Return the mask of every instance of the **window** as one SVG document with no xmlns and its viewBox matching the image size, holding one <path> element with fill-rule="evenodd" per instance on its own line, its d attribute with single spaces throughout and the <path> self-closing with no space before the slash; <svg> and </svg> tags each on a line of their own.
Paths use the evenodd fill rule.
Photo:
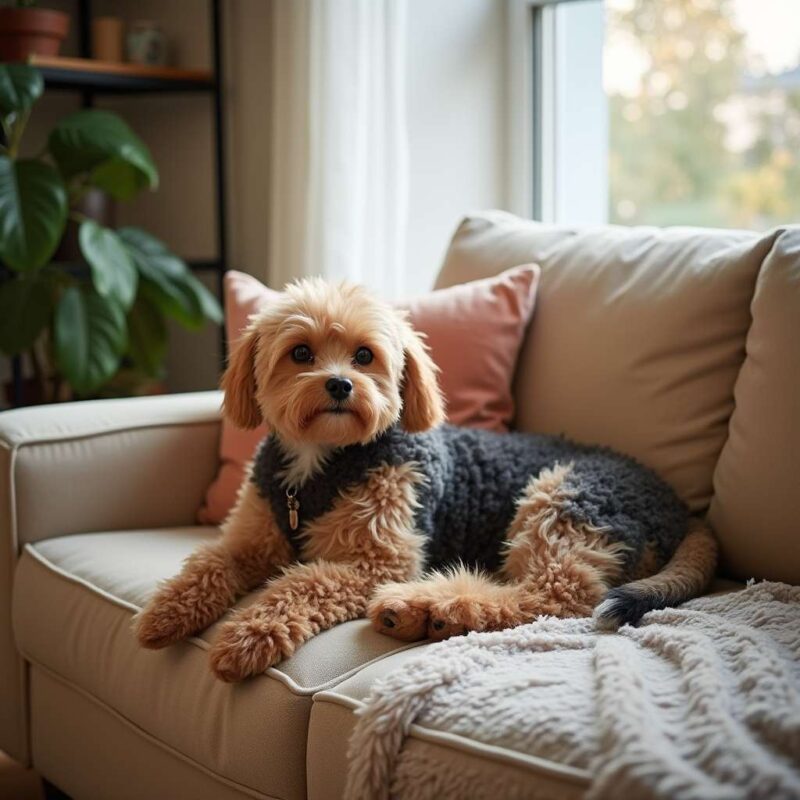
<svg viewBox="0 0 800 800">
<path fill-rule="evenodd" d="M 629 224 L 725 226 L 762 229 L 800 219 L 800 25 L 795 24 L 797 0 L 605 0 L 578 0 L 557 4 L 543 0 L 519 0 L 529 18 L 531 143 L 530 158 L 532 184 L 526 210 L 545 220 L 569 223 L 615 222 Z M 518 5 L 517 28 L 524 13 Z"/>
</svg>

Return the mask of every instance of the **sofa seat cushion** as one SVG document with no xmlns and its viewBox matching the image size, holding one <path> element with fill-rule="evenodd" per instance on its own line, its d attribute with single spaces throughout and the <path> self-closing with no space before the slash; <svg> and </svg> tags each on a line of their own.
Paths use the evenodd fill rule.
<svg viewBox="0 0 800 800">
<path fill-rule="evenodd" d="M 229 685 L 216 680 L 209 670 L 206 650 L 215 635 L 214 626 L 199 637 L 158 652 L 140 649 L 131 630 L 131 618 L 151 594 L 158 582 L 177 572 L 183 559 L 197 546 L 218 536 L 216 528 L 193 527 L 158 530 L 86 534 L 62 537 L 27 545 L 17 567 L 14 585 L 13 622 L 18 646 L 25 658 L 92 697 L 165 746 L 257 797 L 305 798 L 306 735 L 312 694 L 336 684 L 364 665 L 398 649 L 397 642 L 374 632 L 364 620 L 343 624 L 314 638 L 288 661 L 243 684 Z"/>
</svg>

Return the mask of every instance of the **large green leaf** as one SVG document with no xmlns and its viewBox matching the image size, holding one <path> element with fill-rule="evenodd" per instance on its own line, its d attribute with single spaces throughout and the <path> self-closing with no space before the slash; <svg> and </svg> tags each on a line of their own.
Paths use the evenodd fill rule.
<svg viewBox="0 0 800 800">
<path fill-rule="evenodd" d="M 0 114 L 4 115 L 15 112 L 23 111 L 31 107 L 42 94 L 45 85 L 38 69 L 24 64 L 0 64 Z"/>
<path fill-rule="evenodd" d="M 189 273 L 187 277 L 186 284 L 187 288 L 193 293 L 199 304 L 204 317 L 215 324 L 221 324 L 223 320 L 223 311 L 217 299 L 193 274 Z"/>
<path fill-rule="evenodd" d="M 35 341 L 49 320 L 52 309 L 52 289 L 50 280 L 40 273 L 34 273 L 30 276 L 11 278 L 0 285 L 0 350 L 7 355 L 15 355 L 29 348 Z"/>
<path fill-rule="evenodd" d="M 133 192 L 145 187 L 156 188 L 158 184 L 158 171 L 147 146 L 134 133 L 120 117 L 110 112 L 93 109 L 86 109 L 74 113 L 63 120 L 52 130 L 48 142 L 49 149 L 62 172 L 68 178 L 83 172 L 89 173 L 90 181 L 117 197 L 123 198 L 130 197 Z"/>
<path fill-rule="evenodd" d="M 194 330 L 201 328 L 207 320 L 217 323 L 222 321 L 222 311 L 216 298 L 193 276 L 184 262 L 167 249 L 163 243 L 141 229 L 129 227 L 116 231 L 127 247 L 140 274 L 142 292 L 166 314 L 188 328 Z"/>
<path fill-rule="evenodd" d="M 50 259 L 62 236 L 67 217 L 68 205 L 66 190 L 59 174 L 51 165 L 35 160 L 13 160 L 5 156 L 0 156 L 0 258 L 14 269 L 21 271 L 36 269 L 44 265 Z"/>
<path fill-rule="evenodd" d="M 160 377 L 166 352 L 168 335 L 162 312 L 147 297 L 140 295 L 129 312 L 127 317 L 128 335 L 128 353 L 135 365 L 147 375 L 154 378 Z"/>
<path fill-rule="evenodd" d="M 161 310 L 162 314 L 175 320 L 185 328 L 192 331 L 201 330 L 206 323 L 200 306 L 194 293 L 185 284 L 167 280 L 156 282 L 140 277 L 140 293 L 148 298 Z"/>
<path fill-rule="evenodd" d="M 127 343 L 127 335 L 124 312 L 118 304 L 99 295 L 89 286 L 80 288 L 72 287 L 65 290 L 57 306 L 54 325 L 56 361 L 60 371 L 78 395 L 85 395 L 97 389 L 112 377 L 117 370 Z"/>
<path fill-rule="evenodd" d="M 179 280 L 189 274 L 189 270 L 185 262 L 169 250 L 165 244 L 155 237 L 141 229 L 133 227 L 125 227 L 119 229 L 117 233 L 127 247 L 137 266 L 144 276 L 152 280 L 158 280 L 159 276 L 164 276 L 173 280 Z"/>
<path fill-rule="evenodd" d="M 86 220 L 81 224 L 79 232 L 79 242 L 82 253 L 91 267 L 92 279 L 96 290 L 101 296 L 115 300 L 126 310 L 130 308 L 135 298 L 138 281 L 138 273 L 129 252 L 121 240 L 112 230 L 102 227 L 92 220 Z"/>
<path fill-rule="evenodd" d="M 141 173 L 132 167 L 121 158 L 114 158 L 104 162 L 92 170 L 89 179 L 92 185 L 106 192 L 118 200 L 128 200 L 134 197 L 143 187 Z"/>
</svg>

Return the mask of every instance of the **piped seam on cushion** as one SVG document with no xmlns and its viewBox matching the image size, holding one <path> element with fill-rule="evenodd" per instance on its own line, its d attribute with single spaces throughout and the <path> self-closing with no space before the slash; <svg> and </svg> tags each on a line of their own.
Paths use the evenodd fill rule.
<svg viewBox="0 0 800 800">
<path fill-rule="evenodd" d="M 220 427 L 220 416 L 204 420 L 194 420 L 186 421 L 146 423 L 134 426 L 128 425 L 117 428 L 105 428 L 90 432 L 67 434 L 59 438 L 53 437 L 37 440 L 27 440 L 20 442 L 11 442 L 0 437 L 0 446 L 10 452 L 9 472 L 11 507 L 11 534 L 12 564 L 18 560 L 19 542 L 19 534 L 17 520 L 17 497 L 15 489 L 16 460 L 20 450 L 41 446 L 53 445 L 69 442 L 75 442 L 138 431 L 192 427 L 202 427 L 211 426 Z"/>
<path fill-rule="evenodd" d="M 435 730 L 415 723 L 410 726 L 408 736 L 412 738 L 438 745 L 484 759 L 526 769 L 532 772 L 571 781 L 580 786 L 587 786 L 591 780 L 591 774 L 587 771 L 579 768 L 557 763 L 544 758 L 477 741 L 450 732 Z M 321 691 L 312 698 L 314 702 L 327 702 L 344 707 L 355 712 L 367 706 L 364 702 L 333 691 Z"/>
<path fill-rule="evenodd" d="M 4 438 L 0 438 L 0 445 L 12 451 L 35 446 L 59 444 L 66 442 L 72 442 L 145 430 L 152 430 L 189 427 L 210 426 L 220 427 L 220 416 L 215 416 L 204 419 L 199 419 L 151 422 L 134 425 L 113 426 L 68 433 L 61 436 L 50 436 L 39 439 L 32 438 L 21 441 L 10 441 Z"/>
<path fill-rule="evenodd" d="M 424 643 L 415 642 L 407 644 L 375 657 L 327 681 L 312 687 L 303 687 L 281 670 L 271 667 L 262 674 L 281 683 L 294 694 L 300 696 L 311 696 L 318 692 L 323 691 L 351 677 L 361 670 L 396 653 L 417 647 Z M 24 548 L 40 565 L 67 581 L 78 585 L 102 598 L 108 602 L 135 614 L 140 611 L 141 607 L 116 596 L 85 579 L 68 572 L 56 565 L 36 550 L 35 545 L 28 543 Z M 209 650 L 211 645 L 200 637 L 189 637 L 186 641 L 205 651 Z"/>
</svg>

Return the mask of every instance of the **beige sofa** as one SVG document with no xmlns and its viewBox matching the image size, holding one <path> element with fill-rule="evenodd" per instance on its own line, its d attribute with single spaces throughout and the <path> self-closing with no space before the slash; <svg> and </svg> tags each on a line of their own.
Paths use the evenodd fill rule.
<svg viewBox="0 0 800 800">
<path fill-rule="evenodd" d="M 336 798 L 342 790 L 346 769 L 346 742 L 356 708 L 373 681 L 418 651 L 372 632 L 363 620 L 344 624 L 312 640 L 285 664 L 241 685 L 225 685 L 210 676 L 206 651 L 215 631 L 159 653 L 138 649 L 130 630 L 131 618 L 161 579 L 175 572 L 186 554 L 217 531 L 194 525 L 195 513 L 217 467 L 220 395 L 213 392 L 151 399 L 92 402 L 12 411 L 0 415 L 0 692 L 0 748 L 34 767 L 74 798 Z M 722 544 L 724 576 L 800 581 L 800 227 L 759 236 L 743 232 L 604 228 L 577 230 L 528 223 L 497 211 L 468 217 L 457 231 L 438 280 L 438 287 L 489 275 L 515 264 L 537 260 L 544 268 L 537 309 L 520 361 L 515 389 L 519 427 L 608 444 L 640 457 L 664 474 L 697 512 L 708 512 Z M 499 791 L 515 785 L 521 796 L 578 797 L 591 779 L 585 771 L 433 730 L 415 729 L 406 747 L 431 749 L 437 759 L 463 771 L 480 770 Z"/>
</svg>

